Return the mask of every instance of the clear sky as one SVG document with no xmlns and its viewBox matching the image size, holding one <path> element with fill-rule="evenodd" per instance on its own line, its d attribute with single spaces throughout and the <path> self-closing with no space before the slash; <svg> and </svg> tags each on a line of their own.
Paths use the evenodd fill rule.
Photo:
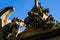
<svg viewBox="0 0 60 40">
<path fill-rule="evenodd" d="M 16 9 L 15 10 L 11 15 L 9 18 L 10 19 L 12 19 L 14 17 L 18 17 L 24 19 L 28 16 L 29 15 L 27 15 L 30 10 L 31 10 L 34 5 L 34 0 L 0 0 L 0 9 L 3 8 L 7 7 L 8 6 L 12 6 Z M 37 1 L 41 2 L 44 7 L 45 8 L 49 8 L 50 9 L 50 13 L 48 14 L 52 14 L 55 19 L 59 21 L 60 21 L 60 0 L 39 0 Z"/>
<path fill-rule="evenodd" d="M 30 11 L 34 5 L 34 0 L 0 0 L 0 9 L 8 6 L 12 6 L 16 9 L 15 10 L 11 15 L 9 19 L 12 19 L 14 17 L 18 17 L 24 19 L 28 16 L 27 15 L 28 11 Z M 39 0 L 37 1 L 41 2 L 45 9 L 46 8 L 50 8 L 50 13 L 48 14 L 52 14 L 56 20 L 60 21 L 60 0 Z"/>
</svg>

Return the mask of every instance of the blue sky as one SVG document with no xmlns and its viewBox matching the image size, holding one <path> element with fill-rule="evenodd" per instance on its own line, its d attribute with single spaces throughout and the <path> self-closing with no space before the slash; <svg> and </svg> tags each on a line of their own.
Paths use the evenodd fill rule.
<svg viewBox="0 0 60 40">
<path fill-rule="evenodd" d="M 8 6 L 12 6 L 16 9 L 15 10 L 11 15 L 9 18 L 10 19 L 12 19 L 14 17 L 18 17 L 24 19 L 28 16 L 27 15 L 28 11 L 30 11 L 34 5 L 34 0 L 0 0 L 0 9 Z M 55 19 L 59 21 L 60 21 L 60 0 L 39 0 L 37 1 L 41 2 L 45 9 L 46 8 L 50 8 L 50 13 L 48 14 L 52 14 Z"/>
<path fill-rule="evenodd" d="M 12 19 L 14 17 L 18 17 L 24 19 L 28 16 L 29 15 L 27 15 L 30 10 L 31 10 L 34 5 L 34 0 L 0 0 L 0 9 L 3 8 L 7 7 L 8 6 L 12 6 L 16 9 L 15 10 L 11 15 L 9 18 L 10 19 Z M 60 21 L 60 0 L 39 0 L 37 1 L 41 2 L 44 7 L 45 8 L 49 8 L 50 9 L 50 13 L 48 14 L 52 14 L 55 19 L 56 20 Z"/>
</svg>

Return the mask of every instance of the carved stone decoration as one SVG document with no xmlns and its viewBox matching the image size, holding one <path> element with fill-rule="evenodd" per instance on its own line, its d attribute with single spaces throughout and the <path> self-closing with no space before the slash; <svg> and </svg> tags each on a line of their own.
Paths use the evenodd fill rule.
<svg viewBox="0 0 60 40">
<path fill-rule="evenodd" d="M 41 4 L 40 2 L 40 5 L 37 6 L 37 1 L 39 0 L 35 0 L 35 5 L 32 9 L 32 10 L 28 12 L 28 16 L 26 17 L 24 21 L 26 25 L 26 30 L 22 32 L 22 33 L 17 36 L 17 40 L 54 40 L 57 39 L 55 40 L 59 39 L 60 40 L 60 23 L 56 22 L 55 24 L 55 20 L 53 16 L 51 14 L 50 16 L 48 15 L 49 11 L 49 8 L 47 8 L 45 9 Z M 57 36 L 57 37 L 56 38 L 56 36 Z M 50 38 L 51 38 L 52 39 L 50 39 Z"/>
<path fill-rule="evenodd" d="M 15 39 L 18 35 L 19 34 L 23 31 L 20 30 L 19 32 L 19 28 L 25 25 L 23 20 L 18 18 L 13 18 L 11 23 L 6 24 L 3 28 L 3 34 L 4 32 L 3 38 L 6 40 L 15 40 Z"/>
<path fill-rule="evenodd" d="M 1 36 L 0 34 L 0 39 L 7 40 L 15 40 L 18 35 L 19 34 L 23 31 L 19 30 L 19 28 L 25 25 L 24 22 L 25 21 L 17 17 L 12 19 L 14 20 L 10 21 L 12 20 L 8 20 L 9 17 L 12 11 L 13 13 L 14 9 L 13 7 L 7 7 L 3 9 L 0 11 L 0 28 L 1 32 L 0 30 L 1 34 L 0 32 Z M 2 37 L 2 38 L 1 39 L 1 37 Z"/>
<path fill-rule="evenodd" d="M 14 10 L 13 7 L 7 7 L 5 8 L 0 10 L 0 40 L 4 40 L 3 38 L 4 32 L 3 34 L 4 29 L 3 31 L 3 26 L 9 23 L 9 22 L 8 18 L 12 11 Z"/>
<path fill-rule="evenodd" d="M 43 29 L 48 27 L 44 27 L 47 25 L 44 25 L 48 23 L 44 22 L 47 20 L 48 16 L 49 9 L 42 8 L 44 7 L 41 5 L 41 2 L 39 7 L 34 6 L 30 12 L 28 12 L 28 17 L 26 17 L 24 21 L 26 25 L 27 29 L 31 29 L 42 28 Z"/>
<path fill-rule="evenodd" d="M 31 11 L 28 12 L 28 16 L 24 20 L 20 19 L 18 17 L 15 18 L 15 17 L 11 21 L 8 20 L 9 15 L 11 14 L 11 12 L 13 12 L 14 11 L 14 8 L 13 7 L 7 7 L 1 10 L 0 10 L 0 40 L 39 40 L 40 39 L 40 40 L 46 40 L 47 39 L 47 40 L 55 40 L 56 38 L 60 40 L 60 22 L 57 21 L 55 22 L 55 20 L 51 13 L 51 15 L 48 15 L 49 12 L 49 8 L 44 8 L 40 2 L 40 5 L 38 5 L 38 0 L 35 0 L 35 4 Z M 26 30 L 23 31 L 20 30 L 21 27 L 25 26 L 26 27 Z M 54 36 L 55 38 L 53 38 Z M 58 36 L 56 37 L 56 36 Z M 52 38 L 51 37 L 52 37 Z M 51 39 L 50 38 L 51 38 Z"/>
<path fill-rule="evenodd" d="M 8 20 L 8 18 L 12 11 L 13 13 L 14 9 L 13 7 L 7 7 L 3 9 L 0 11 L 0 18 L 2 21 L 2 27 L 10 22 L 10 20 Z"/>
</svg>

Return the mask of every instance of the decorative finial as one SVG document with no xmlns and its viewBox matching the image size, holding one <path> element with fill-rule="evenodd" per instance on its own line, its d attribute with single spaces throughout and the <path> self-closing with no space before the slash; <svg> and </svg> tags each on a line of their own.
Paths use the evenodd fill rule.
<svg viewBox="0 0 60 40">
<path fill-rule="evenodd" d="M 35 0 L 35 7 L 38 7 L 38 0 Z"/>
</svg>

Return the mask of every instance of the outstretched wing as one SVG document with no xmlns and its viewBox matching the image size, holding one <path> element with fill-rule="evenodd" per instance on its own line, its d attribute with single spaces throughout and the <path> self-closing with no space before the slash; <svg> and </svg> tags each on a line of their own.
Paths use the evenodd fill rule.
<svg viewBox="0 0 60 40">
<path fill-rule="evenodd" d="M 4 9 L 0 11 L 0 17 L 2 21 L 2 25 L 3 27 L 6 23 L 7 25 L 8 18 L 12 11 L 13 12 L 14 11 L 13 7 L 8 7 L 4 8 Z"/>
</svg>

